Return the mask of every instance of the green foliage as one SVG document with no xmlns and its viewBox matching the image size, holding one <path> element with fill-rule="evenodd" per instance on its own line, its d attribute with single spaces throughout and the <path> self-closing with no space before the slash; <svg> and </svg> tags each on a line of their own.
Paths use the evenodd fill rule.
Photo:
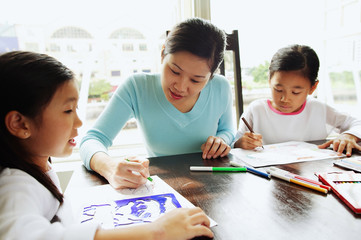
<svg viewBox="0 0 361 240">
<path fill-rule="evenodd" d="M 90 83 L 89 90 L 89 98 L 99 98 L 103 100 L 108 100 L 109 98 L 109 91 L 112 89 L 111 84 L 104 79 L 100 79 L 100 80 L 93 81 Z"/>
<path fill-rule="evenodd" d="M 269 64 L 271 64 L 267 61 L 264 62 L 266 63 L 260 65 L 256 67 L 254 67 L 249 70 L 249 74 L 253 76 L 253 81 L 259 85 L 261 87 L 268 86 L 268 72 Z"/>
<path fill-rule="evenodd" d="M 352 89 L 355 87 L 354 84 L 353 76 L 352 72 L 348 71 L 344 71 L 342 72 L 331 72 L 329 75 L 331 82 L 331 84 L 332 88 L 339 89 Z"/>
</svg>

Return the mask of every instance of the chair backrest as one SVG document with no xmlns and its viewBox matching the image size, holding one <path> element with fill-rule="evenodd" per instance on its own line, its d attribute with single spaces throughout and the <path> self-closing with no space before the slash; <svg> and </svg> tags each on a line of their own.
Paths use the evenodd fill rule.
<svg viewBox="0 0 361 240">
<path fill-rule="evenodd" d="M 242 83 L 241 73 L 240 54 L 239 45 L 238 34 L 238 30 L 233 30 L 231 34 L 227 34 L 227 42 L 226 51 L 231 51 L 233 56 L 233 62 L 232 60 L 233 67 L 234 81 L 235 101 L 236 113 L 237 121 L 237 125 L 238 127 L 240 116 L 242 115 L 243 111 L 243 104 Z M 223 60 L 219 68 L 221 74 L 225 76 L 225 64 Z"/>
</svg>

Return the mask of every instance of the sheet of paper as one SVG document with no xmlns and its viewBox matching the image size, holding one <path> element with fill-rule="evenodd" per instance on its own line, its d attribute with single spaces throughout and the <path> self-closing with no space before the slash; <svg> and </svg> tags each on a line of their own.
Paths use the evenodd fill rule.
<svg viewBox="0 0 361 240">
<path fill-rule="evenodd" d="M 85 222 L 96 221 L 102 223 L 102 227 L 108 229 L 116 227 L 126 226 L 132 224 L 150 222 L 154 220 L 163 214 L 178 207 L 194 207 L 194 205 L 176 191 L 161 179 L 157 176 L 152 176 L 153 182 L 148 182 L 144 185 L 136 189 L 132 189 L 114 190 L 109 184 L 79 189 L 66 193 L 65 197 L 69 199 L 72 205 L 74 216 L 77 222 Z M 211 227 L 218 225 L 211 218 Z"/>
<path fill-rule="evenodd" d="M 256 167 L 260 167 L 276 165 L 292 163 L 318 160 L 339 158 L 345 155 L 338 156 L 336 152 L 330 149 L 319 149 L 317 145 L 304 142 L 292 141 L 276 144 L 264 145 L 264 149 L 248 150 L 237 148 L 231 150 L 231 152 L 239 161 L 241 163 L 243 162 L 251 166 Z"/>
</svg>

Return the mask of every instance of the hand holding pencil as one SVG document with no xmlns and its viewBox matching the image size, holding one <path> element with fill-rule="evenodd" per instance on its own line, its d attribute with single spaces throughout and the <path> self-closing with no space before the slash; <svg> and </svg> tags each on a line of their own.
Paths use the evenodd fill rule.
<svg viewBox="0 0 361 240">
<path fill-rule="evenodd" d="M 237 140 L 234 146 L 236 148 L 240 148 L 248 150 L 250 150 L 254 149 L 258 147 L 262 147 L 263 149 L 262 135 L 260 134 L 254 133 L 253 129 L 249 124 L 243 116 L 242 118 L 241 118 L 249 130 L 249 132 L 245 132 L 245 133 L 241 138 Z"/>
</svg>

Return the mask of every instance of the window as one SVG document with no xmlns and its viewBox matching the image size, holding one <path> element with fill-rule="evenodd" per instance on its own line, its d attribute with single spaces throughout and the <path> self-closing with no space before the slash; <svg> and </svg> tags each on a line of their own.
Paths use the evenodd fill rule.
<svg viewBox="0 0 361 240">
<path fill-rule="evenodd" d="M 361 89 L 360 85 L 361 65 L 361 0 L 335 0 L 315 1 L 311 0 L 299 1 L 285 1 L 281 0 L 269 1 L 226 0 L 222 1 L 211 1 L 211 21 L 231 34 L 234 29 L 239 31 L 244 108 L 254 99 L 271 96 L 268 87 L 268 65 L 273 55 L 278 49 L 294 43 L 311 46 L 318 54 L 321 64 L 319 75 L 320 83 L 315 94 L 318 98 L 337 108 L 344 110 L 361 117 L 360 109 L 361 105 Z"/>
<path fill-rule="evenodd" d="M 126 52 L 130 51 L 134 51 L 134 48 L 132 43 L 124 43 L 122 47 L 122 50 Z"/>
<path fill-rule="evenodd" d="M 139 43 L 139 50 L 142 51 L 147 51 L 148 49 L 147 50 L 147 45 L 145 43 L 141 43 L 140 45 Z"/>
<path fill-rule="evenodd" d="M 45 0 L 0 0 L 1 6 L 7 6 L 0 9 L 0 52 L 16 50 L 30 50 L 48 54 L 58 59 L 74 71 L 81 82 L 79 112 L 83 125 L 79 132 L 78 142 L 85 133 L 93 124 L 118 86 L 130 75 L 137 72 L 159 72 L 161 47 L 165 38 L 165 32 L 173 27 L 175 23 L 192 16 L 210 18 L 212 22 L 229 33 L 233 30 L 238 30 L 239 34 L 242 71 L 243 90 L 245 105 L 256 98 L 269 96 L 267 77 L 268 64 L 272 56 L 279 48 L 296 43 L 310 45 L 316 50 L 321 60 L 320 81 L 317 93 L 317 97 L 335 106 L 351 112 L 360 114 L 361 98 L 360 76 L 361 72 L 361 0 L 327 0 L 323 1 L 303 0 L 288 1 L 280 0 L 270 0 L 251 1 L 245 0 L 199 1 L 169 0 L 135 0 L 131 1 L 110 0 L 105 4 L 99 1 L 77 0 L 79 1 L 62 0 L 54 9 L 54 2 Z M 131 120 L 115 140 L 112 150 L 124 154 L 131 154 L 135 151 L 143 151 L 141 133 L 137 130 L 135 121 Z M 88 101 L 89 93 L 85 90 L 92 85 L 92 100 Z M 75 148 L 74 155 L 67 160 L 80 159 Z M 227 69 L 228 73 L 231 78 L 233 69 Z M 262 72 L 256 82 L 256 72 Z M 226 54 L 226 61 L 232 57 Z"/>
<path fill-rule="evenodd" d="M 78 142 L 95 121 L 104 108 L 117 87 L 127 77 L 135 72 L 158 72 L 160 59 L 160 52 L 157 48 L 160 41 L 160 36 L 183 17 L 179 7 L 180 0 L 158 0 L 154 1 L 142 0 L 127 1 L 109 0 L 106 5 L 102 2 L 82 0 L 77 1 L 63 0 L 54 8 L 55 3 L 45 0 L 16 0 L 12 1 L 0 0 L 1 5 L 7 8 L 0 8 L 0 52 L 15 50 L 29 50 L 48 54 L 58 59 L 75 72 L 81 85 L 80 94 L 85 99 L 80 99 L 79 106 L 79 114 L 84 124 L 79 130 Z M 141 136 L 133 119 L 127 123 L 124 129 L 114 141 L 113 151 L 121 150 L 121 154 L 128 154 L 144 152 Z M 70 158 L 62 159 L 56 159 L 53 161 L 79 160 L 77 147 Z M 84 91 L 89 87 L 89 92 Z"/>
</svg>

